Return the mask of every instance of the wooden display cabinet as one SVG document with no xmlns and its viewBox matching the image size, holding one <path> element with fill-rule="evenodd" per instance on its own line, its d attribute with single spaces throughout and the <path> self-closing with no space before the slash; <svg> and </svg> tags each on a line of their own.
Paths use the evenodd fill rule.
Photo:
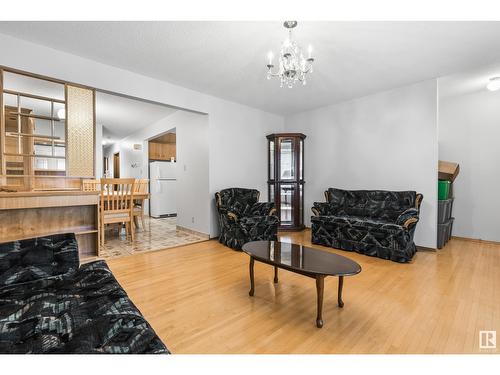
<svg viewBox="0 0 500 375">
<path fill-rule="evenodd" d="M 304 177 L 304 141 L 306 137 L 303 133 L 281 133 L 268 135 L 268 198 L 270 202 L 275 202 L 280 220 L 279 230 L 301 230 L 305 228 L 304 223 L 304 186 L 305 182 Z"/>
</svg>

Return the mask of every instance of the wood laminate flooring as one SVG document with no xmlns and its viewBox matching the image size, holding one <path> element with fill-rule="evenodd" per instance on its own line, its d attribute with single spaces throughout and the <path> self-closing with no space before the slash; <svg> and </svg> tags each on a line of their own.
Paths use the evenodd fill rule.
<svg viewBox="0 0 500 375">
<path fill-rule="evenodd" d="M 456 239 L 452 239 L 442 251 L 419 251 L 411 264 L 402 264 L 320 246 L 312 246 L 349 257 L 359 263 L 363 269 L 359 275 L 345 278 L 343 298 L 346 306 L 342 309 L 337 306 L 337 278 L 326 277 L 323 315 L 324 327 L 319 329 L 315 327 L 316 305 L 315 280 L 281 270 L 279 284 L 273 284 L 273 267 L 260 263 L 255 264 L 255 297 L 249 297 L 248 255 L 230 249 L 213 240 L 180 247 L 110 260 L 109 265 L 119 281 L 162 339 L 173 353 L 498 353 L 496 349 L 479 349 L 479 330 L 500 330 L 500 245 Z M 295 233 L 280 233 L 280 240 L 310 245 L 310 230 Z"/>
</svg>

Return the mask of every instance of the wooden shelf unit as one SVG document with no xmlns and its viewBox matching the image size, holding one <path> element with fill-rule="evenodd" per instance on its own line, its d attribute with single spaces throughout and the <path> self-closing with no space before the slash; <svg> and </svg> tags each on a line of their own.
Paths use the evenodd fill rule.
<svg viewBox="0 0 500 375">
<path fill-rule="evenodd" d="M 7 94 L 18 96 L 18 95 L 24 97 L 41 100 L 64 104 L 65 102 L 64 100 L 60 99 L 53 98 L 45 96 L 36 95 L 19 91 L 11 90 L 7 89 L 3 89 L 3 92 Z"/>
<path fill-rule="evenodd" d="M 40 119 L 52 121 L 57 121 L 57 122 L 61 121 L 61 119 L 57 117 L 51 116 L 38 115 L 30 113 L 16 112 L 11 113 L 14 115 L 18 115 L 22 117 L 27 117 L 36 119 Z"/>
<path fill-rule="evenodd" d="M 39 134 L 27 133 L 7 132 L 6 135 L 6 137 L 16 137 L 14 138 L 22 137 L 30 137 L 47 140 L 52 140 L 56 141 L 59 140 L 60 142 L 60 137 L 52 136 L 41 135 Z"/>
<path fill-rule="evenodd" d="M 82 179 L 95 179 L 94 161 L 95 157 L 95 89 L 0 66 L 0 243 L 15 240 L 68 232 L 75 233 L 79 246 L 81 257 L 95 257 L 99 255 L 99 200 L 97 192 L 82 192 Z M 47 88 L 60 90 L 59 96 L 64 95 L 64 100 L 38 94 Z M 34 93 L 24 92 L 12 89 L 20 87 L 17 82 L 30 83 L 29 87 Z M 64 164 L 48 160 L 37 164 L 38 159 L 48 159 L 65 160 Z M 56 116 L 57 108 L 65 110 L 65 116 Z M 4 87 L 8 73 L 10 87 Z"/>
<path fill-rule="evenodd" d="M 1 134 L 0 135 L 3 139 L 1 143 L 3 146 L 1 154 L 2 162 L 1 174 L 6 176 L 0 180 L 0 184 L 18 190 L 30 190 L 34 189 L 33 179 L 27 176 L 40 174 L 42 172 L 35 172 L 35 158 L 65 160 L 66 156 L 58 156 L 54 155 L 54 147 L 65 147 L 65 141 L 56 136 L 39 134 L 35 134 L 35 119 L 49 119 L 47 116 L 32 115 L 32 110 L 28 108 L 21 108 L 18 96 L 18 107 L 7 106 L 3 106 L 4 118 Z M 37 145 L 52 147 L 52 155 L 45 155 L 35 154 L 35 146 Z M 60 176 L 61 172 L 57 172 L 56 175 Z M 44 175 L 50 175 L 52 172 L 49 172 Z M 54 118 L 49 118 L 53 122 Z"/>
<path fill-rule="evenodd" d="M 83 192 L 79 190 L 67 191 L 38 191 L 11 193 L 0 193 L 0 239 L 0 243 L 15 240 L 62 233 L 75 233 L 82 256 L 99 256 L 98 232 L 99 228 L 98 192 Z"/>
</svg>

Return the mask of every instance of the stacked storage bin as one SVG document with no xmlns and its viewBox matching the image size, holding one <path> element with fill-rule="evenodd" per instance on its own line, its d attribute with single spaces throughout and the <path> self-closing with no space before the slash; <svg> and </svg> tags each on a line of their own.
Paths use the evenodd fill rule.
<svg viewBox="0 0 500 375">
<path fill-rule="evenodd" d="M 454 218 L 452 216 L 452 212 L 453 202 L 454 198 L 449 195 L 449 188 L 444 188 L 442 185 L 450 185 L 449 181 L 445 181 L 439 180 L 438 199 L 438 229 L 437 246 L 439 250 L 444 247 L 451 237 Z M 445 194 L 443 191 L 444 189 L 448 190 Z"/>
<path fill-rule="evenodd" d="M 438 224 L 437 245 L 438 249 L 443 248 L 452 236 L 452 232 L 454 219 L 452 212 L 454 199 L 453 194 L 453 182 L 458 174 L 459 170 L 459 164 L 439 161 L 439 168 L 438 193 Z"/>
</svg>

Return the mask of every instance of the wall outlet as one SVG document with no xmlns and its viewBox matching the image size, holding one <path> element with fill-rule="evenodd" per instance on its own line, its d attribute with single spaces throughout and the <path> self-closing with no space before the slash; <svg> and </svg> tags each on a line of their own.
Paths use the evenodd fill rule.
<svg viewBox="0 0 500 375">
<path fill-rule="evenodd" d="M 195 218 L 193 216 L 192 218 L 192 223 L 196 222 L 195 221 Z"/>
<path fill-rule="evenodd" d="M 184 163 L 183 167 L 184 171 L 187 171 L 187 167 Z"/>
</svg>

